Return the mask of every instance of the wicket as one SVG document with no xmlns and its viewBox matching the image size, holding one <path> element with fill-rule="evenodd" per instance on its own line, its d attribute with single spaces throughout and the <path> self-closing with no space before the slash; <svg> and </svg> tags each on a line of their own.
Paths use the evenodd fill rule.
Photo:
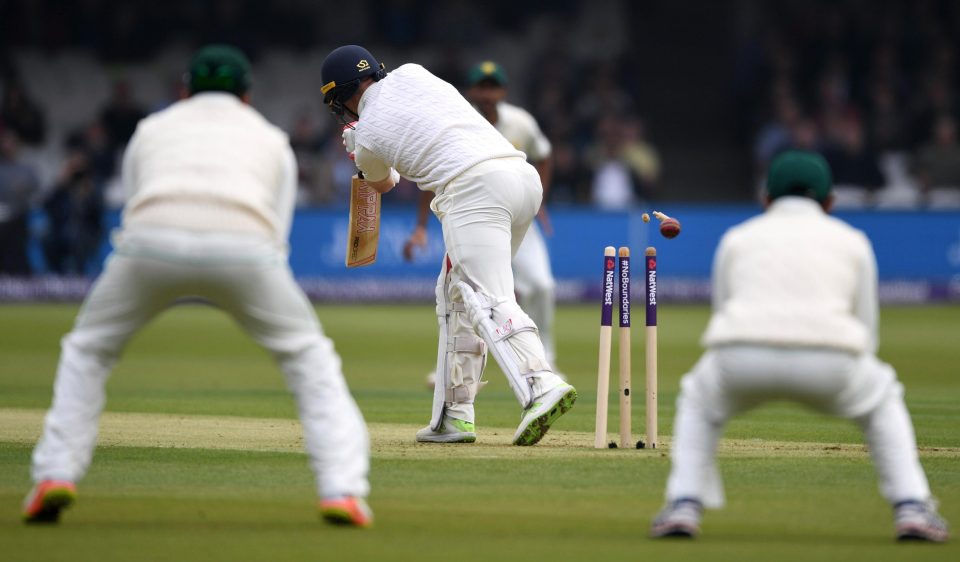
<svg viewBox="0 0 960 562">
<path fill-rule="evenodd" d="M 616 291 L 614 278 L 615 254 L 619 255 L 619 381 L 620 447 L 627 448 L 633 446 L 631 430 L 632 422 L 631 380 L 632 376 L 631 355 L 630 251 L 628 247 L 619 247 L 619 252 L 613 247 L 606 247 L 604 251 L 604 267 L 598 372 L 596 421 L 594 448 L 617 448 L 617 442 L 606 442 L 607 431 L 609 383 L 612 337 L 612 318 L 614 295 Z M 646 298 L 645 366 L 646 376 L 646 443 L 639 441 L 635 444 L 637 448 L 657 448 L 657 375 L 656 268 L 656 249 L 650 246 L 645 252 L 646 272 L 645 280 Z"/>
</svg>

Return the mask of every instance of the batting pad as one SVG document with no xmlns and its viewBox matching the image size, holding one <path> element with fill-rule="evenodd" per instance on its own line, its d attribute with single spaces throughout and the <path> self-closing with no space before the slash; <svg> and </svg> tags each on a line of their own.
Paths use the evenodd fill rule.
<svg viewBox="0 0 960 562">
<path fill-rule="evenodd" d="M 534 389 L 533 385 L 539 381 L 538 375 L 550 369 L 546 361 L 542 345 L 539 340 L 536 326 L 515 302 L 495 299 L 479 294 L 467 283 L 460 281 L 453 286 L 461 294 L 466 312 L 475 330 L 480 334 L 508 379 L 510 385 L 523 408 L 529 407 L 535 397 L 540 394 L 540 389 Z"/>
</svg>

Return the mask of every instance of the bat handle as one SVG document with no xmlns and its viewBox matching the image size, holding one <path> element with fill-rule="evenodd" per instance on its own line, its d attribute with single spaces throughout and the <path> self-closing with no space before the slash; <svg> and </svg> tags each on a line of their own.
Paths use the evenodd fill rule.
<svg viewBox="0 0 960 562">
<path fill-rule="evenodd" d="M 361 179 L 365 179 L 362 171 L 358 169 L 358 178 Z"/>
</svg>

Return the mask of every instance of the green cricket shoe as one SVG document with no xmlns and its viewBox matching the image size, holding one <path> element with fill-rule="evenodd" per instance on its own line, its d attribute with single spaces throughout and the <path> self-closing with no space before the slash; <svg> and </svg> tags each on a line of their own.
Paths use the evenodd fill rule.
<svg viewBox="0 0 960 562">
<path fill-rule="evenodd" d="M 538 397 L 531 406 L 523 411 L 522 420 L 513 438 L 512 444 L 520 446 L 529 446 L 538 443 L 557 419 L 571 409 L 577 398 L 576 389 L 571 385 L 564 383 Z"/>
<path fill-rule="evenodd" d="M 422 443 L 472 443 L 476 441 L 475 423 L 444 416 L 440 431 L 435 431 L 429 426 L 420 429 L 416 434 L 416 441 Z"/>
</svg>

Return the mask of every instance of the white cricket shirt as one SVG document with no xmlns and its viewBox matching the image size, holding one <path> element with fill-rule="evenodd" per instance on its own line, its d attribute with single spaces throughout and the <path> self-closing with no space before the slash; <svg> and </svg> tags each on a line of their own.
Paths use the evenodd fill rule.
<svg viewBox="0 0 960 562">
<path fill-rule="evenodd" d="M 165 226 L 189 230 L 260 233 L 285 244 L 289 234 L 296 193 L 297 164 L 286 134 L 231 93 L 199 93 L 141 121 L 126 150 L 123 166 L 123 181 L 129 196 L 123 214 L 124 227 L 142 225 Z"/>
<path fill-rule="evenodd" d="M 470 104 L 452 85 L 436 77 L 418 64 L 405 64 L 392 71 L 383 79 L 369 86 L 361 98 L 359 105 L 360 118 L 355 130 L 356 160 L 358 168 L 366 173 L 370 170 L 374 179 L 382 175 L 382 166 L 392 167 L 402 176 L 418 184 L 421 190 L 437 191 L 463 172 L 478 163 L 495 158 L 526 156 L 517 150 L 484 118 Z"/>
<path fill-rule="evenodd" d="M 703 345 L 748 344 L 833 348 L 855 352 L 877 352 L 878 307 L 876 261 L 870 242 L 862 232 L 823 212 L 818 203 L 808 198 L 787 196 L 779 198 L 762 214 L 730 229 L 723 237 L 716 252 L 713 269 L 713 314 L 702 340 Z"/>
</svg>

